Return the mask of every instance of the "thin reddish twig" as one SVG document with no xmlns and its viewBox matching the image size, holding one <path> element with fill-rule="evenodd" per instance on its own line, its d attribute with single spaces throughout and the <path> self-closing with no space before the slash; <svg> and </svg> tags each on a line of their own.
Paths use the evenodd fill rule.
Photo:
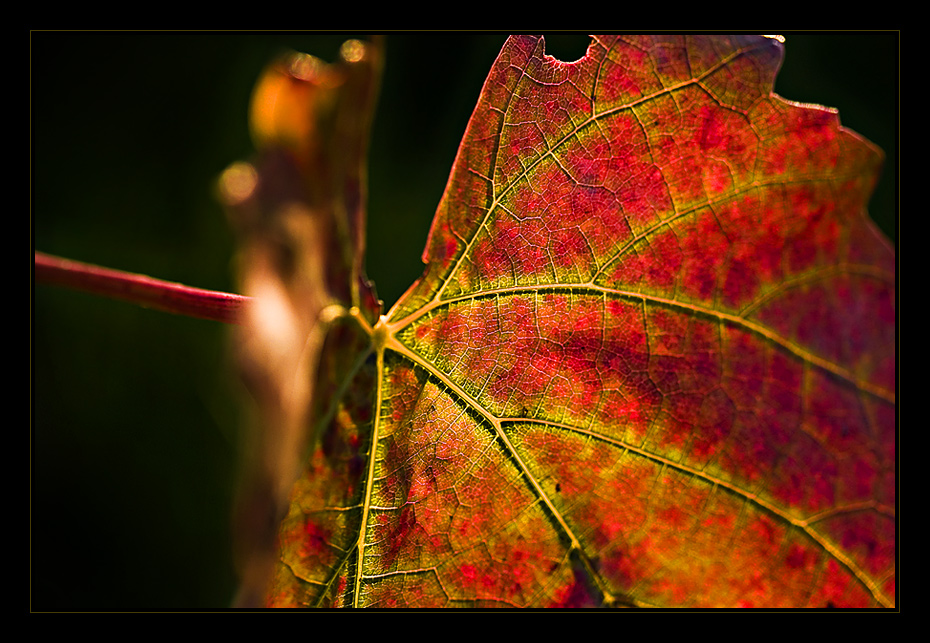
<svg viewBox="0 0 930 643">
<path fill-rule="evenodd" d="M 66 259 L 35 251 L 34 272 L 36 282 L 57 285 L 133 303 L 143 306 L 181 315 L 227 323 L 239 323 L 240 311 L 251 298 L 240 295 L 194 288 L 178 283 L 163 281 L 139 274 L 130 273 Z"/>
</svg>

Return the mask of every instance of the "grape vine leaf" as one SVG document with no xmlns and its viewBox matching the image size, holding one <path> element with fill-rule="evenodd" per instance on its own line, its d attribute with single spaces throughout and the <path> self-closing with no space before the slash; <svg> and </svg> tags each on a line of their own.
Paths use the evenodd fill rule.
<svg viewBox="0 0 930 643">
<path fill-rule="evenodd" d="M 294 487 L 279 534 L 280 558 L 267 603 L 278 606 L 639 606 L 890 607 L 895 599 L 895 253 L 868 220 L 865 209 L 883 157 L 877 148 L 841 126 L 834 110 L 788 102 L 771 92 L 784 47 L 779 39 L 760 37 L 595 37 L 581 60 L 566 64 L 547 56 L 541 37 L 509 38 L 485 84 L 459 151 L 424 252 L 425 273 L 376 324 L 371 299 L 333 322 L 320 358 L 320 387 L 330 405 L 304 474 Z"/>
</svg>

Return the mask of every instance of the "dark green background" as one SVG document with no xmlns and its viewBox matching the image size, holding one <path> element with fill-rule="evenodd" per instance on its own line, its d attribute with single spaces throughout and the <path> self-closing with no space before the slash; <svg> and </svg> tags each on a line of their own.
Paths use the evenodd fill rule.
<svg viewBox="0 0 930 643">
<path fill-rule="evenodd" d="M 221 324 L 178 317 L 40 285 L 34 288 L 30 513 L 30 607 L 35 610 L 213 607 L 226 605 L 234 587 L 228 520 L 240 430 L 239 388 L 226 355 L 227 329 Z M 231 291 L 230 266 L 233 239 L 211 191 L 216 177 L 231 162 L 251 156 L 246 109 L 252 85 L 266 62 L 287 47 L 332 59 L 345 37 L 290 34 L 256 35 L 35 32 L 31 36 L 32 226 L 34 249 L 207 288 Z M 433 33 L 389 36 L 385 74 L 373 135 L 370 186 L 368 270 L 388 308 L 423 271 L 419 256 L 470 112 L 504 37 Z M 887 153 L 886 171 L 870 211 L 890 236 L 895 238 L 898 89 L 898 34 L 788 34 L 786 60 L 775 91 L 790 99 L 839 107 L 842 122 L 880 145 Z M 549 51 L 565 60 L 584 54 L 585 38 L 549 38 Z"/>
</svg>

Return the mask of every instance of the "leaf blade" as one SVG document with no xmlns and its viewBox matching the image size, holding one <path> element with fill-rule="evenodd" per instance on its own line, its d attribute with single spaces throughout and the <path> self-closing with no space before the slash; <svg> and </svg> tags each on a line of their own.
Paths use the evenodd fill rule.
<svg viewBox="0 0 930 643">
<path fill-rule="evenodd" d="M 728 404 L 754 416 L 790 413 L 801 442 L 815 416 L 843 414 L 853 417 L 853 432 L 869 440 L 868 412 L 853 413 L 856 406 L 893 405 L 893 257 L 861 215 L 882 157 L 873 147 L 839 127 L 835 112 L 789 103 L 770 95 L 782 47 L 774 40 L 709 40 L 692 47 L 655 39 L 653 62 L 662 87 L 558 130 L 549 120 L 526 118 L 517 107 L 520 80 L 532 77 L 539 87 L 585 83 L 568 79 L 591 62 L 603 40 L 596 38 L 585 59 L 568 66 L 543 57 L 541 39 L 517 38 L 509 40 L 490 75 L 462 146 L 424 253 L 427 273 L 389 314 L 405 356 L 482 411 L 491 424 L 520 433 L 546 426 L 578 432 L 694 476 L 711 467 L 704 480 L 756 504 L 756 528 L 767 533 L 766 520 L 777 517 L 793 564 L 811 555 L 825 571 L 818 591 L 828 594 L 846 572 L 872 596 L 842 595 L 837 601 L 893 603 L 876 580 L 888 575 L 888 552 L 870 560 L 835 544 L 844 538 L 881 539 L 886 550 L 894 515 L 886 478 L 878 498 L 864 499 L 846 491 L 835 468 L 821 463 L 821 496 L 849 495 L 829 502 L 814 492 L 799 500 L 786 499 L 805 484 L 800 447 L 784 447 L 781 424 L 763 427 L 764 438 L 753 437 L 744 418 L 722 436 L 716 423 Z M 626 183 L 641 179 L 634 200 L 616 198 L 625 217 L 603 217 L 588 229 L 574 210 L 597 211 L 597 192 L 611 192 L 612 155 L 572 153 L 571 146 L 592 123 L 611 132 L 641 132 L 652 163 L 676 178 L 650 183 L 647 170 L 626 173 Z M 865 315 L 836 316 L 837 299 L 817 308 L 825 293 L 870 291 L 870 297 L 886 320 L 862 345 L 890 349 L 890 364 L 873 365 L 874 354 L 846 368 L 853 331 Z M 751 601 L 689 571 L 653 584 L 691 601 Z M 828 523 L 845 514 L 877 514 L 865 535 L 823 533 L 807 524 L 826 510 Z M 530 199 L 514 204 L 523 181 L 543 205 L 569 201 L 558 222 L 588 243 L 574 243 L 570 233 L 556 246 L 557 232 Z M 597 555 L 586 556 L 589 581 L 626 595 L 621 572 L 606 582 L 590 560 L 628 558 L 638 541 L 620 553 L 608 537 Z M 526 465 L 523 474 L 572 543 L 593 520 L 574 517 L 570 526 Z M 841 330 L 836 341 L 822 332 L 813 351 L 802 322 L 778 309 L 779 303 Z M 889 442 L 887 432 L 850 457 L 862 468 L 894 466 L 876 444 Z M 741 379 L 762 379 L 770 399 L 754 409 L 741 398 Z M 515 158 L 498 156 L 511 140 L 529 141 L 546 126 L 539 139 L 556 141 L 540 154 L 529 144 Z M 740 442 L 755 443 L 749 453 L 771 452 L 757 472 L 750 456 L 735 450 L 713 459 L 706 453 Z M 589 429 L 592 404 L 599 416 L 629 420 L 619 435 Z M 747 259 L 768 270 L 769 290 L 747 286 Z M 735 201 L 780 198 L 782 209 L 774 215 Z M 605 374 L 617 373 L 598 354 L 628 365 L 626 380 L 604 385 Z M 868 399 L 834 401 L 848 393 L 832 381 L 839 376 Z M 793 481 L 772 490 L 753 487 L 753 476 Z M 605 48 L 599 59 L 598 71 L 621 78 Z M 822 408 L 802 409 L 809 388 L 821 392 Z M 496 149 L 486 152 L 489 122 L 498 124 Z M 756 364 L 725 372 L 748 353 L 751 345 Z M 604 325 L 610 313 L 619 313 L 625 333 Z M 502 437 L 513 458 L 528 461 L 532 446 L 520 453 Z M 623 135 L 594 135 L 594 143 L 624 141 Z M 845 451 L 827 450 L 812 459 L 847 457 Z M 788 372 L 794 381 L 779 392 L 774 384 Z M 636 263 L 623 258 L 649 252 L 658 257 Z M 703 553 L 708 564 L 722 564 L 721 554 Z M 748 223 L 766 222 L 769 239 Z M 699 402 L 719 390 L 720 404 Z M 571 172 L 586 172 L 591 189 Z M 765 596 L 769 604 L 795 594 Z M 531 106 L 547 105 L 546 98 L 533 96 Z M 682 550 L 681 543 L 657 548 L 662 551 Z M 699 438 L 689 437 L 686 428 L 703 430 Z M 801 287 L 827 280 L 830 288 Z M 647 591 L 641 601 L 651 603 L 658 597 Z M 642 313 L 623 299 L 642 302 Z M 747 566 L 762 553 L 745 556 Z M 579 369 L 563 367 L 574 358 Z M 624 124 L 617 114 L 634 115 Z"/>
</svg>

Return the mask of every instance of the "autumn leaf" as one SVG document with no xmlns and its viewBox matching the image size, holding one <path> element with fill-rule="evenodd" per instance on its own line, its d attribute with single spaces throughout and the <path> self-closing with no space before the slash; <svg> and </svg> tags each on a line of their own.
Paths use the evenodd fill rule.
<svg viewBox="0 0 930 643">
<path fill-rule="evenodd" d="M 496 606 L 763 606 L 768 607 L 893 606 L 895 569 L 895 255 L 864 212 L 883 158 L 878 149 L 840 125 L 835 111 L 785 101 L 771 92 L 784 49 L 779 39 L 756 37 L 595 37 L 583 59 L 567 64 L 546 56 L 540 37 L 509 38 L 483 88 L 430 232 L 423 276 L 376 325 L 354 318 L 372 337 L 370 360 L 360 353 L 280 529 L 281 559 L 268 604 L 396 607 Z"/>
</svg>

